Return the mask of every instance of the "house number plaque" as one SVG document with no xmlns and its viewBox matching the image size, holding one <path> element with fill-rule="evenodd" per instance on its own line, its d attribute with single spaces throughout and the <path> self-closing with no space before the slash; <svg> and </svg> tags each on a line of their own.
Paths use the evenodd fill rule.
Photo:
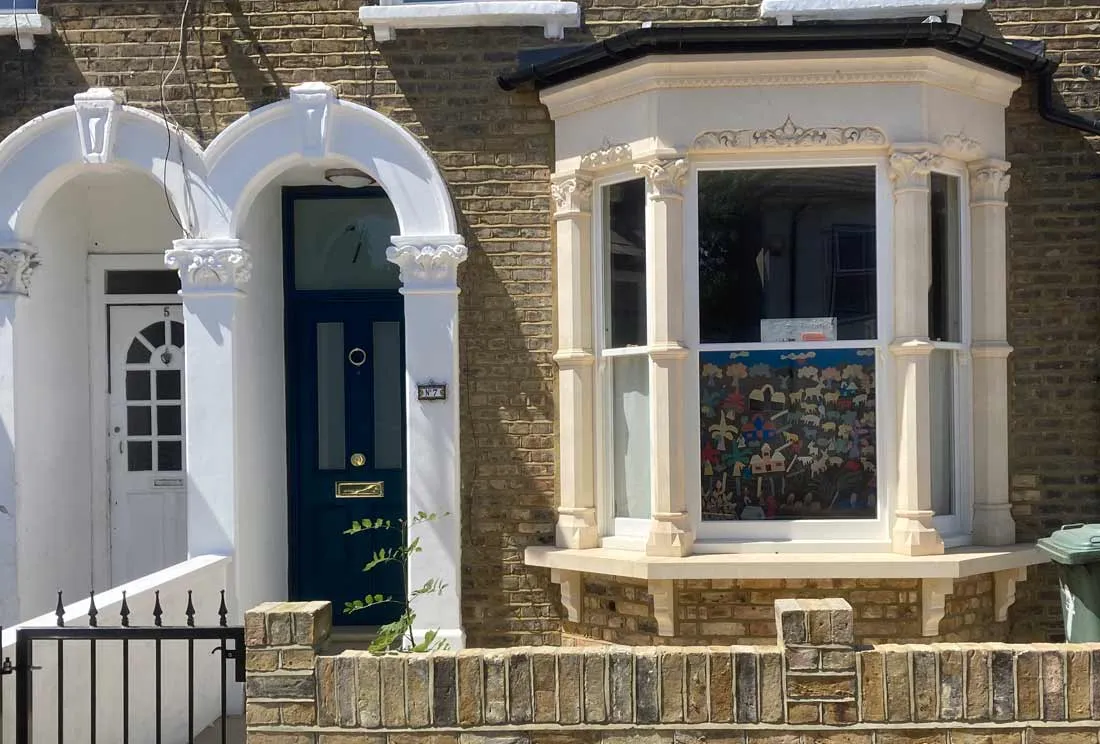
<svg viewBox="0 0 1100 744">
<path fill-rule="evenodd" d="M 438 383 L 417 384 L 418 401 L 445 401 L 447 398 L 447 385 Z"/>
</svg>

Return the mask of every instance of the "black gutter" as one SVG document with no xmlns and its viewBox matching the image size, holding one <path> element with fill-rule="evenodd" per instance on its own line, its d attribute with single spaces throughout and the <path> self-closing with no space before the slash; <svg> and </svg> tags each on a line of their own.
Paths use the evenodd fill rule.
<svg viewBox="0 0 1100 744">
<path fill-rule="evenodd" d="M 537 90 L 569 82 L 649 55 L 886 50 L 895 49 L 936 49 L 1019 77 L 1032 76 L 1037 77 L 1038 111 L 1043 120 L 1100 136 L 1100 122 L 1055 106 L 1054 74 L 1059 64 L 1041 54 L 1041 45 L 1013 44 L 958 25 L 941 23 L 845 23 L 841 24 L 781 26 L 738 26 L 718 25 L 664 26 L 633 30 L 571 51 L 549 61 L 526 66 L 498 77 L 498 82 L 505 91 L 530 86 Z"/>
<path fill-rule="evenodd" d="M 1052 123 L 1069 127 L 1094 135 L 1100 136 L 1100 121 L 1083 116 L 1055 106 L 1054 67 L 1048 72 L 1044 72 L 1037 80 L 1038 110 L 1041 118 Z"/>
<path fill-rule="evenodd" d="M 1057 66 L 1054 62 L 1032 52 L 965 27 L 942 23 L 846 23 L 823 25 L 755 26 L 700 25 L 690 26 L 664 26 L 633 30 L 581 48 L 550 61 L 528 66 L 500 76 L 497 81 L 506 91 L 528 86 L 540 89 L 572 81 L 649 55 L 883 50 L 896 49 L 935 49 L 976 62 L 991 68 L 1018 75 L 1041 75 Z"/>
</svg>

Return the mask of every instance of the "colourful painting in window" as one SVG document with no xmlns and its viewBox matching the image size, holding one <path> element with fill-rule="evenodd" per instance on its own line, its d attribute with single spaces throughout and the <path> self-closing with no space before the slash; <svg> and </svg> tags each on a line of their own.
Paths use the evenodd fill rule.
<svg viewBox="0 0 1100 744">
<path fill-rule="evenodd" d="M 707 352 L 700 353 L 703 519 L 708 521 L 771 519 L 864 519 L 876 516 L 875 435 L 875 369 L 873 349 L 816 349 L 810 350 Z"/>
</svg>

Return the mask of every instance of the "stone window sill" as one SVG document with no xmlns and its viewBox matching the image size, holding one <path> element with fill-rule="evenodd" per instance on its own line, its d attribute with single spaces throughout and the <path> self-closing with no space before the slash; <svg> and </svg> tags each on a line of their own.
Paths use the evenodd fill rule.
<svg viewBox="0 0 1100 744">
<path fill-rule="evenodd" d="M 779 25 L 791 25 L 796 20 L 821 20 L 844 21 L 946 15 L 948 23 L 961 24 L 963 10 L 980 10 L 985 5 L 984 0 L 763 0 L 760 13 L 762 18 L 775 18 Z"/>
<path fill-rule="evenodd" d="M 566 28 L 579 27 L 579 7 L 576 2 L 559 0 L 460 0 L 437 2 L 415 2 L 403 3 L 384 0 L 382 5 L 361 7 L 359 13 L 360 25 L 373 27 L 376 41 L 393 40 L 396 29 L 411 29 L 510 26 L 542 26 L 547 39 L 562 39 Z"/>
<path fill-rule="evenodd" d="M 551 547 L 528 547 L 525 552 L 526 565 L 562 570 L 649 580 L 771 579 L 922 578 L 958 578 L 1045 563 L 1047 559 L 1030 543 L 1002 547 L 970 547 L 950 549 L 941 555 L 907 556 L 890 553 L 787 553 L 697 554 L 681 558 L 649 556 L 633 551 L 602 548 L 586 549 L 567 549 Z"/>
<path fill-rule="evenodd" d="M 548 547 L 528 547 L 525 552 L 526 565 L 551 569 L 551 581 L 560 585 L 562 604 L 570 621 L 581 622 L 585 573 L 646 580 L 660 636 L 675 636 L 678 619 L 676 580 L 877 579 L 919 579 L 922 634 L 935 637 L 946 611 L 947 597 L 954 592 L 954 579 L 981 574 L 993 574 L 995 619 L 999 622 L 1007 620 L 1008 610 L 1016 598 L 1016 584 L 1027 579 L 1027 567 L 1048 561 L 1031 543 L 1001 547 L 970 547 L 951 549 L 939 556 L 908 556 L 886 553 L 757 553 L 693 555 L 681 558 L 648 556 L 638 552 L 605 548 L 571 549 Z"/>
<path fill-rule="evenodd" d="M 35 36 L 49 35 L 52 31 L 52 25 L 48 17 L 37 13 L 4 11 L 0 9 L 0 37 L 7 36 L 15 36 L 20 48 L 26 51 L 33 50 L 35 43 Z"/>
</svg>

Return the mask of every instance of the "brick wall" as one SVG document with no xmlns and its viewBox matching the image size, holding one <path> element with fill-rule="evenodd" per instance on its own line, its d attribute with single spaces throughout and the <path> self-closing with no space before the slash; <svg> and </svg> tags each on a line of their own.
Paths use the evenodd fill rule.
<svg viewBox="0 0 1100 744">
<path fill-rule="evenodd" d="M 1002 641 L 1008 633 L 1007 623 L 995 620 L 993 577 L 989 574 L 955 580 L 937 636 L 923 637 L 921 625 L 920 580 L 882 580 L 868 579 L 806 580 L 676 581 L 678 620 L 676 637 L 660 636 L 654 615 L 653 600 L 644 581 L 591 575 L 585 576 L 581 622 L 563 621 L 562 645 L 582 646 L 603 643 L 631 645 L 774 645 L 776 635 L 774 602 L 785 597 L 816 598 L 841 597 L 852 605 L 857 623 L 857 642 L 864 643 L 960 641 Z"/>
<path fill-rule="evenodd" d="M 310 80 L 329 82 L 345 98 L 374 108 L 409 128 L 430 147 L 452 191 L 472 254 L 460 276 L 462 306 L 464 621 L 473 645 L 558 642 L 561 614 L 544 574 L 531 572 L 521 564 L 524 546 L 552 541 L 555 497 L 549 172 L 552 166 L 551 122 L 534 94 L 499 91 L 494 76 L 514 65 L 518 49 L 548 45 L 538 29 L 471 29 L 400 33 L 396 41 L 378 45 L 354 21 L 362 0 L 194 0 L 182 69 L 167 87 L 167 104 L 175 118 L 204 144 L 248 110 L 285 96 L 290 85 Z M 1077 132 L 1040 121 L 1029 89 L 1020 92 L 1009 113 L 1008 158 L 1014 163 L 1009 198 L 1010 340 L 1017 348 L 1013 366 L 1011 453 L 1015 510 L 1021 539 L 1032 539 L 1064 521 L 1100 519 L 1100 400 L 1097 396 L 1097 332 L 1100 322 L 1100 260 L 1095 255 L 1100 198 L 1096 144 Z M 71 104 L 73 94 L 95 85 L 124 90 L 131 105 L 159 110 L 161 78 L 173 62 L 184 0 L 40 0 L 40 7 L 58 30 L 29 54 L 20 54 L 10 39 L 0 40 L 0 138 L 36 115 Z M 1066 0 L 993 0 L 987 12 L 967 14 L 967 23 L 1000 34 L 1045 39 L 1066 62 L 1059 85 L 1069 106 L 1084 111 L 1100 108 L 1100 84 L 1081 75 L 1081 64 L 1100 66 L 1100 9 Z M 569 41 L 600 38 L 638 26 L 643 22 L 759 22 L 756 2 L 731 0 L 584 0 L 586 30 L 570 32 Z M 1061 628 L 1049 572 L 1034 574 L 1010 617 L 1016 638 L 1058 637 Z"/>
<path fill-rule="evenodd" d="M 774 608 L 778 645 L 770 647 L 600 648 L 522 648 L 376 657 L 362 652 L 324 653 L 325 609 L 299 605 L 268 605 L 248 614 L 246 723 L 251 744 L 304 744 L 370 740 L 409 744 L 496 741 L 523 742 L 660 742 L 696 744 L 706 741 L 797 744 L 801 740 L 842 744 L 990 744 L 1096 744 L 1100 739 L 1100 645 L 1047 645 L 967 644 L 856 646 L 857 625 L 850 606 L 840 599 L 777 601 Z M 299 660 L 315 654 L 312 672 L 300 671 Z"/>
</svg>

